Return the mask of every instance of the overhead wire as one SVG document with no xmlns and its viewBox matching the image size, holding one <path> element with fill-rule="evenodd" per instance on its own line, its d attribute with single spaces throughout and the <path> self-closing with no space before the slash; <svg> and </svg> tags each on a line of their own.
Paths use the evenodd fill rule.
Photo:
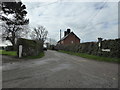
<svg viewBox="0 0 120 90">
<path fill-rule="evenodd" d="M 96 13 L 92 16 L 90 18 L 86 26 L 84 27 L 87 28 L 89 24 L 93 21 L 98 14 L 102 11 L 106 4 L 108 0 L 104 0 L 104 2 L 101 9 L 99 9 L 97 13 Z"/>
</svg>

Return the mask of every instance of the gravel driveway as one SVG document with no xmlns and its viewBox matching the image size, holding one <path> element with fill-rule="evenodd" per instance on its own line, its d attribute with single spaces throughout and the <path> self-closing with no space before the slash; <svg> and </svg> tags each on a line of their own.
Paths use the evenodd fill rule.
<svg viewBox="0 0 120 90">
<path fill-rule="evenodd" d="M 42 59 L 26 60 L 27 61 L 19 59 L 19 60 L 20 61 L 11 63 L 7 62 L 8 63 L 3 63 L 2 69 L 2 73 L 3 77 L 2 76 L 3 82 L 2 80 L 3 86 L 3 88 L 117 88 L 118 86 L 118 64 L 105 62 L 90 60 L 76 56 L 66 54 L 54 51 L 49 50 L 45 52 L 45 57 L 41 58 Z M 9 57 L 3 56 L 3 60 L 7 59 L 11 59 Z"/>
</svg>

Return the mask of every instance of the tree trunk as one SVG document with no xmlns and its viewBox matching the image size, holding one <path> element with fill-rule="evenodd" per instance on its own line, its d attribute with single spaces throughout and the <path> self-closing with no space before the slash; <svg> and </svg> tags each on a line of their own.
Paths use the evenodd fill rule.
<svg viewBox="0 0 120 90">
<path fill-rule="evenodd" d="M 16 49 L 15 42 L 15 34 L 16 33 L 12 32 L 12 38 L 11 36 L 10 40 L 13 46 L 13 51 L 17 50 Z"/>
</svg>

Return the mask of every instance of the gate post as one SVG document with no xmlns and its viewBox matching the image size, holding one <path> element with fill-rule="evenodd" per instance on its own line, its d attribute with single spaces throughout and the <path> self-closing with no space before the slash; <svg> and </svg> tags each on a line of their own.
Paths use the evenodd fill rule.
<svg viewBox="0 0 120 90">
<path fill-rule="evenodd" d="M 23 57 L 22 56 L 22 45 L 19 45 L 19 58 Z"/>
</svg>

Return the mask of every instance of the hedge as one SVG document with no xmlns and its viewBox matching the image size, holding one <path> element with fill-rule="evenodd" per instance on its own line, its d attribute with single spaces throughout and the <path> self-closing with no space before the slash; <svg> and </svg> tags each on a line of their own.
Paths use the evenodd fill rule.
<svg viewBox="0 0 120 90">
<path fill-rule="evenodd" d="M 36 56 L 43 52 L 43 45 L 42 41 L 35 40 L 31 40 L 20 38 L 17 40 L 17 56 L 19 52 L 19 45 L 22 45 L 23 46 L 22 53 L 22 57 L 31 56 Z"/>
<path fill-rule="evenodd" d="M 116 39 L 114 40 L 103 40 L 101 44 L 102 44 L 101 47 L 101 49 L 99 49 L 98 44 L 98 42 L 89 42 L 77 44 L 65 45 L 56 45 L 56 47 L 54 47 L 58 50 L 61 50 L 74 52 L 81 53 L 87 53 L 88 54 L 101 56 L 110 57 L 120 58 L 120 39 Z M 110 49 L 110 52 L 106 52 L 101 50 L 104 49 Z"/>
</svg>

